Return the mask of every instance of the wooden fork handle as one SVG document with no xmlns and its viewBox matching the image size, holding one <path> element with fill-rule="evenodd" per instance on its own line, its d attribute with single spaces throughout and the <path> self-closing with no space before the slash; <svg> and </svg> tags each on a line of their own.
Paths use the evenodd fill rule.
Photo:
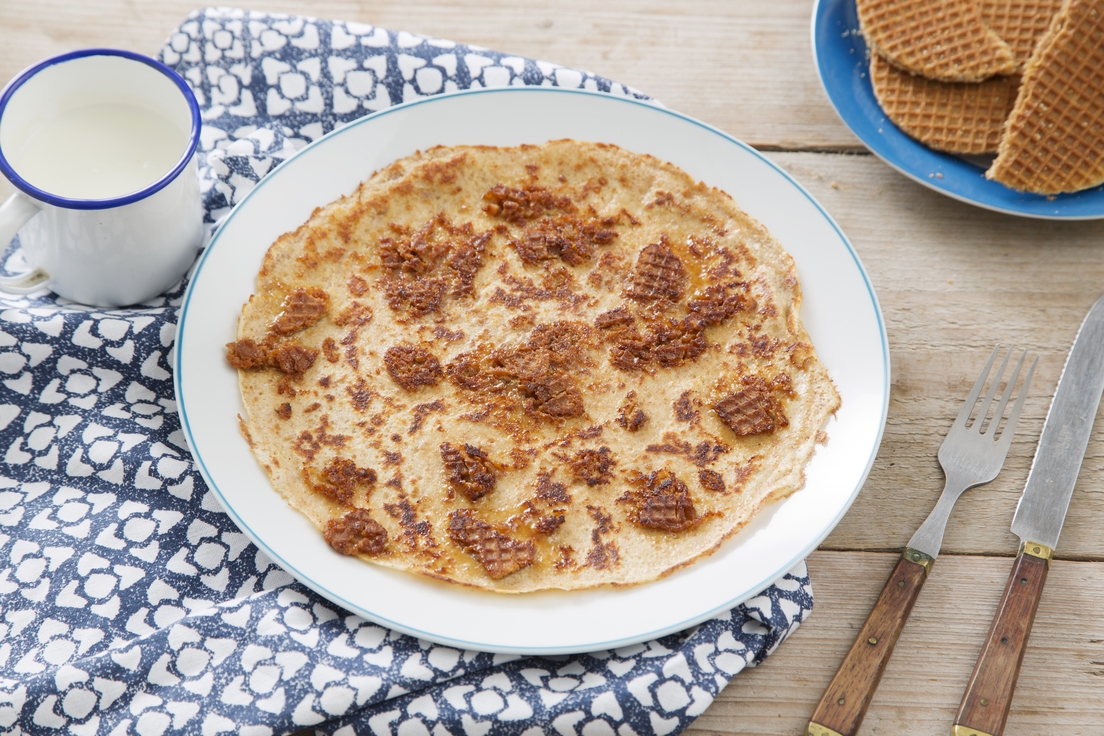
<svg viewBox="0 0 1104 736">
<path fill-rule="evenodd" d="M 1028 542 L 1022 548 L 1014 564 L 1000 604 L 964 695 L 952 732 L 956 736 L 1000 736 L 1004 730 L 1028 639 L 1048 572 L 1050 549 Z M 1032 553 L 1041 548 L 1043 553 Z"/>
<path fill-rule="evenodd" d="M 817 706 L 807 727 L 807 736 L 854 736 L 857 732 L 895 646 L 930 570 L 933 558 L 916 550 L 907 549 L 893 571 L 855 640 Z"/>
</svg>

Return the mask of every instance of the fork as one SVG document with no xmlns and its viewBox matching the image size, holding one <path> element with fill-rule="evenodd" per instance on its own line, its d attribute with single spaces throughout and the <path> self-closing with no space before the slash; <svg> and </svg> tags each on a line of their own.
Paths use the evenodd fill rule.
<svg viewBox="0 0 1104 736">
<path fill-rule="evenodd" d="M 999 351 L 999 345 L 994 349 L 938 451 L 938 458 L 945 474 L 945 487 L 934 509 L 912 537 L 855 640 L 817 706 L 807 727 L 807 736 L 855 736 L 901 632 L 938 555 L 948 518 L 957 499 L 968 489 L 992 481 L 998 474 L 1005 460 L 1037 363 L 1037 356 L 1026 373 L 1018 396 L 1008 416 L 1004 417 L 1026 356 L 1026 350 L 1022 351 L 990 420 L 986 419 L 1014 348 L 1008 350 L 976 415 L 974 410 Z"/>
</svg>

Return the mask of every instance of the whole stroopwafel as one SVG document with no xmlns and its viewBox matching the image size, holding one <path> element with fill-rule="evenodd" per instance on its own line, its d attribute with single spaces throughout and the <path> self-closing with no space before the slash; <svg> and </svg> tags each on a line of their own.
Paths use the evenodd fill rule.
<svg viewBox="0 0 1104 736">
<path fill-rule="evenodd" d="M 1038 41 L 1048 29 L 1051 21 L 1062 5 L 1062 0 L 978 0 L 982 21 L 1012 48 L 1017 64 L 1017 69 L 1021 70 L 1031 56 Z"/>
<path fill-rule="evenodd" d="M 1067 0 L 1038 44 L 1024 71 L 1023 82 L 1014 108 L 1007 122 L 996 160 L 985 176 L 1015 189 L 1044 194 L 1078 191 L 1104 182 L 1104 0 Z"/>
<path fill-rule="evenodd" d="M 871 80 L 876 97 L 886 115 L 906 134 L 937 150 L 962 154 L 976 154 L 991 153 L 997 151 L 1003 124 L 1014 104 L 1019 80 L 1018 76 L 997 76 L 980 83 L 953 83 L 934 81 L 896 69 L 878 54 L 872 54 L 870 66 Z"/>
<path fill-rule="evenodd" d="M 905 70 L 936 80 L 955 82 L 978 82 L 997 74 L 1012 74 L 1017 66 L 1011 47 L 983 23 L 978 4 L 972 0 L 857 0 L 857 9 L 863 32 L 869 43 L 895 65 Z"/>
</svg>

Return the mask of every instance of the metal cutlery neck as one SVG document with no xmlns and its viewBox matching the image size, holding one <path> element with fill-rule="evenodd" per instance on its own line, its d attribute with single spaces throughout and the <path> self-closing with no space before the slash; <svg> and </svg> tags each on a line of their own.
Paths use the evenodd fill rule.
<svg viewBox="0 0 1104 736">
<path fill-rule="evenodd" d="M 944 489 L 935 506 L 924 522 L 917 530 L 908 543 L 908 547 L 922 552 L 934 559 L 938 556 L 947 523 L 953 508 L 959 497 L 968 489 L 978 484 L 957 473 L 947 472 Z"/>
</svg>

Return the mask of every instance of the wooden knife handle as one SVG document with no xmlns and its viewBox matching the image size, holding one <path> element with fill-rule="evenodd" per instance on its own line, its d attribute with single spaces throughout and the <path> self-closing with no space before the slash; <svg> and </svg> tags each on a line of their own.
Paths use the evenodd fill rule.
<svg viewBox="0 0 1104 736">
<path fill-rule="evenodd" d="M 897 564 L 855 640 L 817 706 L 807 727 L 807 736 L 854 736 L 858 730 L 902 630 L 909 616 L 930 569 L 932 557 L 908 548 Z"/>
<path fill-rule="evenodd" d="M 1050 550 L 1044 546 L 1027 542 L 1015 560 L 1005 591 L 969 682 L 956 718 L 953 733 L 957 736 L 1000 736 L 1004 730 L 1027 642 L 1048 572 Z M 1041 557 L 1023 550 L 1041 549 L 1045 551 Z"/>
</svg>

